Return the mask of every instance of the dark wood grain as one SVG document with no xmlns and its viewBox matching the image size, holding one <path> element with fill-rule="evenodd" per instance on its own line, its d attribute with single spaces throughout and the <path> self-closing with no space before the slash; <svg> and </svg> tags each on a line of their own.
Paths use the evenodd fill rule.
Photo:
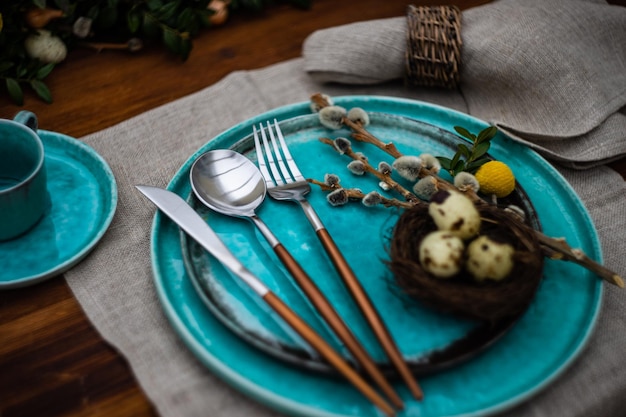
<svg viewBox="0 0 626 417">
<path fill-rule="evenodd" d="M 107 51 L 98 53 L 88 50 L 74 51 L 52 74 L 47 81 L 54 95 L 54 102 L 51 106 L 42 102 L 31 93 L 26 93 L 24 107 L 14 106 L 4 94 L 0 99 L 0 118 L 10 118 L 21 109 L 33 110 L 39 117 L 41 128 L 79 137 L 98 131 L 163 104 L 210 86 L 232 71 L 258 68 L 299 56 L 303 40 L 315 30 L 356 21 L 404 15 L 408 2 L 397 0 L 361 0 L 357 1 L 313 0 L 313 8 L 307 12 L 284 5 L 273 7 L 258 15 L 237 16 L 229 20 L 226 25 L 206 31 L 196 40 L 189 61 L 182 63 L 159 47 L 148 47 L 136 55 Z M 100 337 L 86 317 L 63 279 L 59 276 L 43 283 L 27 288 L 0 292 L 0 417 L 35 416 L 155 416 L 156 412 L 137 384 L 125 360 Z M 462 8 L 486 3 L 488 0 L 457 1 Z M 626 177 L 626 160 L 611 165 Z M 437 1 L 415 1 L 411 4 L 437 4 Z"/>
</svg>

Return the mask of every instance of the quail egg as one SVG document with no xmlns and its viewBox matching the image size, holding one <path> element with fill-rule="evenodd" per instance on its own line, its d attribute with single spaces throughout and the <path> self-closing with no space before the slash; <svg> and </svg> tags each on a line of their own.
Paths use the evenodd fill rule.
<svg viewBox="0 0 626 417">
<path fill-rule="evenodd" d="M 511 272 L 514 266 L 514 261 L 513 256 L 515 251 L 512 245 L 496 241 L 485 235 L 478 237 L 468 245 L 467 254 L 466 268 L 471 275 L 478 281 L 490 280 L 499 281 L 507 277 Z"/>
<path fill-rule="evenodd" d="M 420 244 L 419 251 L 419 257 L 420 263 L 424 270 L 439 278 L 449 278 L 459 273 L 462 268 L 465 246 L 462 240 L 456 235 L 447 231 L 434 231 L 425 236 Z"/>
</svg>

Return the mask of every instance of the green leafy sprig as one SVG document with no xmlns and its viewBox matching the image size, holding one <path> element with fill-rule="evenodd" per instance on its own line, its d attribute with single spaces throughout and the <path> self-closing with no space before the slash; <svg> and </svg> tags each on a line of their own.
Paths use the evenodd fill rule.
<svg viewBox="0 0 626 417">
<path fill-rule="evenodd" d="M 454 126 L 455 131 L 462 137 L 470 141 L 471 146 L 461 143 L 457 145 L 457 150 L 453 158 L 441 157 L 437 157 L 441 164 L 442 168 L 454 177 L 459 173 L 465 171 L 473 174 L 485 163 L 491 159 L 485 157 L 491 145 L 490 141 L 494 138 L 497 133 L 497 128 L 494 126 L 490 126 L 480 131 L 477 135 L 473 134 L 466 129 L 459 126 Z"/>
<path fill-rule="evenodd" d="M 69 51 L 80 46 L 89 46 L 100 51 L 97 45 L 107 43 L 126 43 L 135 38 L 146 44 L 161 44 L 170 52 L 185 62 L 192 50 L 192 40 L 204 29 L 211 26 L 210 18 L 215 11 L 207 8 L 211 0 L 10 0 L 0 0 L 0 95 L 7 93 L 14 103 L 22 106 L 24 99 L 24 87 L 29 87 L 45 102 L 52 103 L 52 95 L 44 80 L 55 68 L 54 64 L 45 63 L 29 56 L 24 47 L 25 38 L 37 31 L 26 23 L 25 16 L 29 10 L 50 8 L 63 11 L 63 16 L 50 21 L 43 28 L 62 40 Z M 227 3 L 231 15 L 238 13 L 256 13 L 273 4 L 284 2 L 300 8 L 308 8 L 313 0 L 232 0 Z M 88 37 L 81 38 L 72 33 L 72 28 L 79 18 L 88 19 L 91 23 Z"/>
</svg>

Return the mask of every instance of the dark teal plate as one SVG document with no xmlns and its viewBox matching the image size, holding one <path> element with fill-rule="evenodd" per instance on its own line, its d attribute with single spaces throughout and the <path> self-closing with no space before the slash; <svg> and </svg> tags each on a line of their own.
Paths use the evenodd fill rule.
<svg viewBox="0 0 626 417">
<path fill-rule="evenodd" d="M 113 218 L 117 202 L 117 186 L 113 175 L 105 160 L 89 146 L 71 137 L 58 133 L 42 130 L 37 131 L 44 144 L 49 205 L 42 219 L 30 230 L 22 236 L 12 240 L 0 242 L 0 289 L 23 287 L 51 278 L 69 269 L 84 258 L 95 246 L 104 234 Z"/>
<path fill-rule="evenodd" d="M 191 253 L 175 224 L 157 213 L 153 227 L 152 256 L 157 290 L 165 311 L 177 332 L 201 361 L 224 380 L 259 401 L 290 415 L 331 415 L 376 416 L 380 413 L 362 396 L 341 379 L 280 360 L 245 340 L 211 312 L 195 288 L 185 264 L 211 287 L 208 293 L 230 307 L 238 321 L 256 332 L 277 337 L 301 350 L 307 348 L 214 260 L 201 253 Z M 400 414 L 424 417 L 485 415 L 500 412 L 530 397 L 555 379 L 576 358 L 593 329 L 601 303 L 603 285 L 592 273 L 570 263 L 547 261 L 545 277 L 529 309 L 507 333 L 471 359 L 420 378 L 426 396 L 422 402 L 413 401 L 401 382 L 395 383 L 408 408 Z M 477 324 L 427 310 L 396 292 L 383 263 L 385 237 L 396 216 L 390 209 L 368 209 L 357 204 L 332 209 L 325 201 L 324 193 L 314 189 L 310 199 L 383 316 L 406 358 L 417 361 L 468 334 Z M 596 232 L 583 205 L 564 179 L 539 156 L 500 134 L 493 142 L 492 156 L 509 164 L 529 196 L 547 235 L 563 236 L 598 260 L 601 256 Z M 275 118 L 283 122 L 291 150 L 305 176 L 321 179 L 326 171 L 340 174 L 344 186 L 360 187 L 365 191 L 376 188 L 376 181 L 346 173 L 347 160 L 316 140 L 320 137 L 338 135 L 318 126 L 309 115 L 309 103 L 300 103 L 271 111 L 235 126 L 206 144 L 182 166 L 167 188 L 188 199 L 190 192 L 188 177 L 190 165 L 200 153 L 217 148 L 230 148 L 249 153 L 251 125 Z M 314 234 L 297 205 L 266 200 L 259 213 L 327 295 L 377 360 L 383 356 L 324 254 Z M 359 106 L 369 111 L 418 120 L 432 127 L 411 129 L 376 119 L 369 129 L 385 141 L 394 140 L 402 152 L 418 154 L 424 151 L 439 154 L 450 152 L 445 137 L 455 124 L 477 132 L 487 124 L 451 110 L 416 101 L 378 97 L 353 96 L 335 99 L 346 108 Z M 206 218 L 225 242 L 268 285 L 341 350 L 280 266 L 258 232 L 248 222 L 204 211 Z M 377 162 L 378 155 L 371 147 L 355 145 Z"/>
</svg>

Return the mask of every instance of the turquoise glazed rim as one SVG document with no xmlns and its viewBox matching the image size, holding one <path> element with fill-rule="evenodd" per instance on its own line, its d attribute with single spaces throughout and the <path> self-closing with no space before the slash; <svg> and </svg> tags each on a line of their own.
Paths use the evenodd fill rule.
<svg viewBox="0 0 626 417">
<path fill-rule="evenodd" d="M 49 203 L 43 218 L 27 233 L 13 240 L 0 242 L 0 289 L 16 288 L 31 285 L 49 279 L 66 271 L 79 262 L 92 250 L 104 235 L 113 218 L 117 203 L 117 185 L 113 174 L 107 163 L 95 150 L 82 142 L 63 134 L 39 129 L 38 133 L 44 145 Z"/>
<path fill-rule="evenodd" d="M 501 412 L 526 400 L 552 383 L 578 356 L 592 333 L 601 305 L 603 284 L 594 275 L 578 266 L 564 262 L 546 261 L 544 279 L 535 299 L 526 313 L 509 333 L 480 355 L 460 365 L 420 379 L 426 397 L 420 402 L 414 401 L 400 383 L 395 384 L 407 407 L 400 415 L 428 417 L 443 416 L 482 416 Z M 190 281 L 184 265 L 178 227 L 157 212 L 153 225 L 152 255 L 155 283 L 163 308 L 173 327 L 190 349 L 212 372 L 237 389 L 268 406 L 290 415 L 309 416 L 376 416 L 381 414 L 343 380 L 304 371 L 274 359 L 242 341 L 208 311 Z M 572 246 L 580 247 L 593 258 L 601 260 L 601 252 L 596 231 L 583 204 L 560 174 L 538 155 L 500 133 L 494 141 L 490 152 L 494 158 L 507 162 L 516 174 L 521 186 L 527 191 L 548 236 L 565 236 Z M 334 98 L 335 104 L 415 119 L 451 132 L 456 124 L 473 131 L 478 131 L 488 124 L 459 112 L 419 101 L 384 97 L 347 96 Z M 185 198 L 189 196 L 188 172 L 191 164 L 199 154 L 211 149 L 246 146 L 239 140 L 249 135 L 253 125 L 276 118 L 282 122 L 310 113 L 308 101 L 278 108 L 236 125 L 210 141 L 189 158 L 167 187 Z M 288 139 L 293 146 L 292 153 L 306 175 L 313 169 L 318 151 L 317 137 L 301 138 L 296 134 Z M 232 225 L 217 216 L 208 220 L 221 235 L 227 235 Z M 329 215 L 321 204 L 313 202 L 320 215 Z M 388 295 L 376 293 L 373 301 L 385 300 Z M 265 211 L 259 213 L 269 221 L 273 219 Z M 330 233 L 340 234 L 340 227 Z"/>
</svg>

